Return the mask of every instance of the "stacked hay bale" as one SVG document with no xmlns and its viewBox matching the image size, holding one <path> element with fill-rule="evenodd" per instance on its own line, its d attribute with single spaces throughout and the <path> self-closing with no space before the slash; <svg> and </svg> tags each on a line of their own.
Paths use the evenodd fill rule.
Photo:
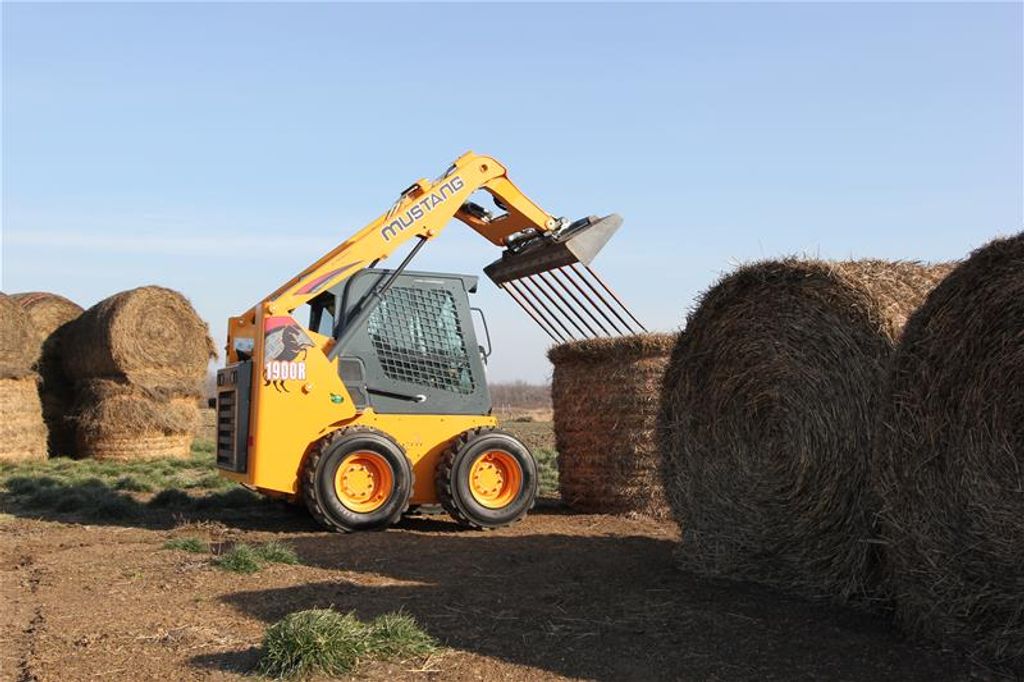
<svg viewBox="0 0 1024 682">
<path fill-rule="evenodd" d="M 68 323 L 77 318 L 83 311 L 81 307 L 66 298 L 55 294 L 42 292 L 15 293 L 11 297 L 26 310 L 35 329 L 40 347 L 39 359 L 34 367 L 40 376 L 39 395 L 42 406 L 43 418 L 47 428 L 47 448 L 50 455 L 72 455 L 74 450 L 74 429 L 67 417 L 73 402 L 73 383 L 64 371 L 61 359 L 64 335 Z"/>
<path fill-rule="evenodd" d="M 909 321 L 893 361 L 876 452 L 876 484 L 883 503 L 880 515 L 887 582 L 901 622 L 909 629 L 970 650 L 987 659 L 1008 665 L 1024 675 L 1024 233 L 994 242 L 976 252 L 945 279 Z"/>
<path fill-rule="evenodd" d="M 707 574 L 759 581 L 811 597 L 842 601 L 874 593 L 877 577 L 872 541 L 873 509 L 868 494 L 869 459 L 882 387 L 898 335 L 907 318 L 950 267 L 870 260 L 835 263 L 789 259 L 748 264 L 726 277 L 704 294 L 674 349 L 663 387 L 659 434 L 664 460 L 665 486 L 674 515 L 684 531 L 678 557 L 685 568 Z"/>
<path fill-rule="evenodd" d="M 63 355 L 65 371 L 77 381 L 77 400 L 73 410 L 78 454 L 103 459 L 136 459 L 162 457 L 188 457 L 198 423 L 198 402 L 209 359 L 215 355 L 207 327 L 184 296 L 166 288 L 149 286 L 119 293 L 90 308 L 69 326 Z"/>
<path fill-rule="evenodd" d="M 0 460 L 5 461 L 32 459 L 44 459 L 46 455 L 46 431 L 42 416 L 42 410 L 37 389 L 38 376 L 32 368 L 38 358 L 39 346 L 38 338 L 27 313 L 18 303 L 0 292 Z"/>
<path fill-rule="evenodd" d="M 655 430 L 658 408 L 658 391 L 676 336 L 667 334 L 647 334 L 617 338 L 574 342 L 553 347 L 547 355 L 553 364 L 552 398 L 561 496 L 575 510 L 591 513 L 634 513 L 656 517 L 667 517 L 668 510 L 661 484 Z"/>
</svg>

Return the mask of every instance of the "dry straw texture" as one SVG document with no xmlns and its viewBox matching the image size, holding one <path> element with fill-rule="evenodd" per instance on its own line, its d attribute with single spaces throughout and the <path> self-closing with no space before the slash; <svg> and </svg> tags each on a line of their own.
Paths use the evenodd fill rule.
<svg viewBox="0 0 1024 682">
<path fill-rule="evenodd" d="M 187 299 L 179 293 L 162 287 L 148 286 L 119 293 L 93 306 L 70 325 L 64 356 L 64 366 L 69 376 L 79 381 L 101 378 L 115 379 L 150 388 L 170 390 L 182 394 L 198 395 L 210 360 L 215 354 L 207 325 L 196 313 Z"/>
<path fill-rule="evenodd" d="M 74 449 L 74 430 L 67 418 L 73 399 L 72 381 L 64 372 L 62 362 L 63 346 L 68 324 L 82 314 L 83 309 L 73 302 L 59 295 L 42 292 L 15 293 L 11 297 L 26 310 L 36 331 L 41 352 L 35 368 L 41 377 L 39 392 L 44 418 L 48 432 L 47 441 L 48 452 L 52 455 L 71 455 Z"/>
<path fill-rule="evenodd" d="M 674 515 L 684 532 L 678 555 L 684 567 L 698 572 L 764 582 L 814 598 L 845 600 L 874 592 L 876 575 L 872 544 L 872 515 L 867 494 L 869 455 L 883 380 L 897 337 L 907 318 L 950 267 L 870 260 L 835 263 L 791 259 L 747 264 L 723 279 L 702 296 L 675 348 L 664 383 L 659 433 L 665 461 L 665 484 Z"/>
<path fill-rule="evenodd" d="M 579 511 L 607 513 L 634 513 L 667 518 L 668 510 L 660 480 L 657 444 L 654 437 L 658 408 L 658 391 L 676 337 L 666 334 L 650 334 L 618 338 L 575 342 L 554 347 L 547 353 L 554 366 L 552 389 L 556 443 L 558 452 L 560 494 L 567 504 Z"/>
<path fill-rule="evenodd" d="M 877 486 L 883 499 L 881 532 L 886 543 L 886 576 L 901 621 L 912 630 L 976 651 L 991 660 L 1006 662 L 1024 675 L 1024 233 L 1013 238 L 995 241 L 974 253 L 939 286 L 911 319 L 893 361 L 876 463 Z"/>
<path fill-rule="evenodd" d="M 198 427 L 199 411 L 196 399 L 189 397 L 176 397 L 166 391 L 154 390 L 108 380 L 94 380 L 80 385 L 74 411 L 77 433 L 76 447 L 79 455 L 99 459 L 149 459 L 161 457 L 189 457 L 192 440 Z"/>
<path fill-rule="evenodd" d="M 19 303 L 6 294 L 0 293 L 0 378 L 23 378 L 32 374 L 32 368 L 39 356 L 40 342 L 29 315 Z"/>
<path fill-rule="evenodd" d="M 0 461 L 8 461 L 34 459 L 46 459 L 46 429 L 43 422 L 41 408 L 37 388 L 37 377 L 30 375 L 18 379 L 0 378 Z"/>
<path fill-rule="evenodd" d="M 82 314 L 83 310 L 79 305 L 60 295 L 44 292 L 25 292 L 11 295 L 27 312 L 40 338 L 45 340 L 62 326 Z"/>
</svg>

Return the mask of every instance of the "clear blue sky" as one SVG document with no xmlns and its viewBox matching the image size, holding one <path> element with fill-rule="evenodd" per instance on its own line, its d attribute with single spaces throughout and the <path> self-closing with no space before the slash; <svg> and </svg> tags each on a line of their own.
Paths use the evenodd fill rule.
<svg viewBox="0 0 1024 682">
<path fill-rule="evenodd" d="M 121 289 L 154 282 L 185 291 L 222 341 L 225 317 L 240 312 L 389 206 L 398 192 L 418 177 L 433 177 L 466 148 L 498 157 L 528 194 L 558 216 L 622 213 L 626 223 L 595 264 L 651 328 L 677 329 L 695 296 L 738 261 L 796 253 L 936 260 L 957 258 L 994 236 L 1024 229 L 1022 5 L 919 4 L 643 5 L 3 4 L 3 291 L 52 290 L 88 305 Z M 491 378 L 541 380 L 549 376 L 545 336 L 488 281 L 479 296 L 496 338 Z M 457 222 L 418 259 L 417 268 L 477 273 L 497 252 Z"/>
</svg>

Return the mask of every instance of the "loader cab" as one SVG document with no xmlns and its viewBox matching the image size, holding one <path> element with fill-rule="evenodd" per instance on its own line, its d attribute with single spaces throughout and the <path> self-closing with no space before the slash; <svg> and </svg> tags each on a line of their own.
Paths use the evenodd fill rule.
<svg viewBox="0 0 1024 682">
<path fill-rule="evenodd" d="M 484 370 L 484 360 L 474 327 L 468 295 L 477 291 L 477 277 L 468 275 L 404 271 L 348 341 L 338 360 L 339 373 L 358 409 L 370 407 L 379 414 L 435 414 L 484 415 L 490 413 L 491 403 Z M 391 270 L 368 268 L 310 301 L 309 329 L 338 339 L 370 299 L 370 294 L 392 274 Z"/>
</svg>

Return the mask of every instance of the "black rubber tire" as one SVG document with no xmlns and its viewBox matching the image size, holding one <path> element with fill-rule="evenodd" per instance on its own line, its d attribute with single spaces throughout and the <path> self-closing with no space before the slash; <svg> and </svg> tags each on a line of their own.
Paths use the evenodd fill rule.
<svg viewBox="0 0 1024 682">
<path fill-rule="evenodd" d="M 521 520 L 535 504 L 538 486 L 537 462 L 528 448 L 512 435 L 495 429 L 479 428 L 461 434 L 453 443 L 439 462 L 436 472 L 435 481 L 437 496 L 445 511 L 461 525 L 476 529 L 491 529 L 506 526 Z M 479 455 L 488 450 L 502 450 L 515 458 L 521 468 L 523 479 L 520 491 L 510 504 L 498 509 L 490 509 L 475 501 L 469 489 L 469 472 L 473 462 Z"/>
<path fill-rule="evenodd" d="M 408 506 L 413 485 L 413 474 L 411 465 L 401 446 L 383 432 L 367 427 L 349 427 L 335 432 L 320 440 L 305 462 L 302 479 L 302 496 L 309 511 L 316 521 L 327 529 L 345 532 L 384 529 L 398 521 Z M 345 507 L 337 496 L 334 484 L 336 470 L 346 455 L 357 450 L 369 450 L 382 456 L 391 467 L 394 483 L 391 497 L 377 510 L 367 513 L 356 512 Z"/>
</svg>

